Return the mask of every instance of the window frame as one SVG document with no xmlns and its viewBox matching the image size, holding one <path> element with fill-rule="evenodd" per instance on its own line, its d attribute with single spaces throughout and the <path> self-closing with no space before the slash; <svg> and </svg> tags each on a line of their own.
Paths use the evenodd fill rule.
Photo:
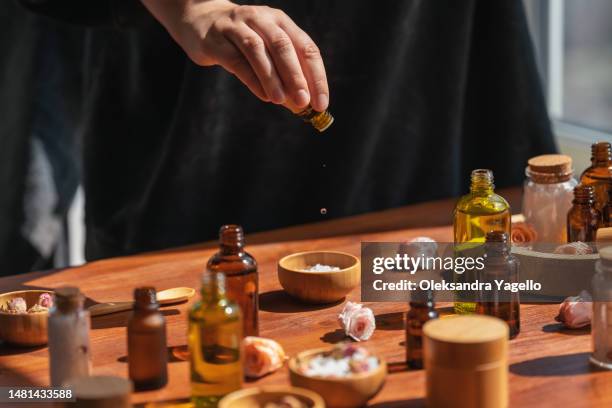
<svg viewBox="0 0 612 408">
<path fill-rule="evenodd" d="M 524 0 L 529 27 L 536 55 L 536 59 L 546 97 L 547 105 L 553 128 L 558 144 L 568 143 L 574 145 L 581 145 L 588 149 L 593 142 L 601 140 L 612 140 L 612 135 L 607 131 L 573 123 L 563 119 L 564 42 L 565 0 Z"/>
</svg>

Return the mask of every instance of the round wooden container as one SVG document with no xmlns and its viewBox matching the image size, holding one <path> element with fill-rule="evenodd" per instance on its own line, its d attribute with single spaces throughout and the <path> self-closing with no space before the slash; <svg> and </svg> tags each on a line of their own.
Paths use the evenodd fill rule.
<svg viewBox="0 0 612 408">
<path fill-rule="evenodd" d="M 427 406 L 431 408 L 471 408 L 475 407 L 504 408 L 508 406 L 508 340 L 509 332 L 507 324 L 501 320 L 493 317 L 477 315 L 465 315 L 433 320 L 426 323 L 423 329 L 424 343 L 424 364 L 426 372 Z"/>
</svg>

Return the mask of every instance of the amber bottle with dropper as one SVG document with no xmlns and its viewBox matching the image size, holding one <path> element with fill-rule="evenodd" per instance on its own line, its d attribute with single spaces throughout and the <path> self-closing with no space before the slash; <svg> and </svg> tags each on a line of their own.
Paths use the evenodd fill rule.
<svg viewBox="0 0 612 408">
<path fill-rule="evenodd" d="M 567 216 L 567 228 L 568 242 L 595 242 L 597 229 L 601 219 L 601 213 L 595 207 L 595 203 L 594 190 L 593 186 L 581 184 L 575 187 L 573 205 Z"/>
<path fill-rule="evenodd" d="M 594 187 L 595 207 L 601 214 L 608 200 L 608 189 L 612 182 L 612 145 L 608 142 L 599 142 L 592 145 L 592 152 L 591 161 L 592 165 L 585 170 L 581 175 L 580 184 Z"/>
<path fill-rule="evenodd" d="M 502 281 L 506 283 L 519 284 L 519 262 L 510 252 L 509 236 L 506 232 L 494 231 L 486 234 L 484 267 L 480 272 L 479 282 L 491 284 L 491 290 L 482 290 L 479 295 L 479 299 L 476 309 L 477 313 L 499 318 L 507 323 L 509 327 L 509 338 L 512 339 L 520 333 L 520 302 L 519 293 L 507 290 L 499 289 L 496 282 Z"/>
<path fill-rule="evenodd" d="M 167 382 L 167 356 L 166 333 L 166 324 L 164 316 L 158 311 L 159 305 L 156 299 L 156 290 L 152 287 L 142 287 L 134 290 L 134 310 L 128 322 L 128 363 L 129 377 L 133 381 L 135 390 L 151 390 L 163 387 Z"/>
<path fill-rule="evenodd" d="M 296 113 L 303 121 L 311 124 L 314 128 L 320 132 L 323 132 L 329 128 L 333 124 L 334 120 L 333 116 L 326 110 L 322 112 L 317 112 L 310 105 L 303 110 Z"/>
<path fill-rule="evenodd" d="M 245 241 L 242 227 L 235 225 L 225 225 L 220 228 L 219 237 L 219 251 L 208 260 L 207 267 L 207 273 L 224 273 L 226 289 L 228 299 L 238 304 L 242 313 L 244 331 L 244 336 L 258 336 L 258 281 L 257 264 L 254 258 L 244 250 Z"/>
<path fill-rule="evenodd" d="M 423 346 L 422 331 L 424 324 L 428 321 L 439 317 L 438 313 L 435 309 L 435 304 L 432 291 L 425 291 L 417 290 L 411 292 L 410 308 L 406 315 L 405 324 L 405 332 L 406 338 L 405 342 L 406 348 L 406 362 L 409 367 L 415 369 L 419 369 L 423 368 Z"/>
</svg>

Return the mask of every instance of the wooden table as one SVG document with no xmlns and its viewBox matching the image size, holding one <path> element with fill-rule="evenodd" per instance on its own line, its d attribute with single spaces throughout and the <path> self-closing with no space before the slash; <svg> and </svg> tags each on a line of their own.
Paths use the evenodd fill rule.
<svg viewBox="0 0 612 408">
<path fill-rule="evenodd" d="M 278 340 L 290 355 L 303 350 L 343 340 L 336 318 L 343 304 L 327 306 L 306 306 L 295 302 L 281 291 L 276 274 L 276 262 L 280 257 L 297 251 L 317 249 L 330 249 L 359 254 L 361 241 L 395 241 L 425 235 L 440 241 L 451 241 L 451 229 L 447 226 L 424 227 L 423 224 L 448 224 L 453 201 L 449 200 L 374 214 L 250 236 L 248 249 L 258 260 L 260 267 L 260 335 Z M 510 343 L 510 407 L 612 407 L 612 372 L 597 371 L 589 366 L 588 358 L 591 348 L 589 330 L 564 330 L 554 320 L 558 305 L 522 305 L 521 334 Z M 129 300 L 134 286 L 153 285 L 160 289 L 181 286 L 197 287 L 206 261 L 214 251 L 209 244 L 194 247 L 95 262 L 72 269 L 38 272 L 0 279 L 0 292 L 29 288 L 53 288 L 68 284 L 78 285 L 87 296 L 97 302 Z M 369 304 L 377 316 L 377 330 L 366 345 L 390 362 L 390 373 L 383 389 L 370 405 L 376 407 L 416 407 L 425 405 L 424 371 L 407 371 L 403 364 L 404 356 L 402 317 L 407 308 L 406 304 L 390 303 Z M 186 345 L 186 314 L 191 303 L 165 307 L 163 311 L 168 320 L 169 370 L 169 384 L 163 390 L 133 394 L 133 402 L 161 401 L 189 397 L 188 363 L 175 357 L 175 351 Z M 126 312 L 92 319 L 91 339 L 94 373 L 127 376 L 126 351 Z M 0 344 L 0 385 L 49 384 L 47 348 L 19 349 Z M 284 368 L 271 375 L 246 385 L 288 384 L 288 371 Z M 395 225 L 396 231 L 355 233 L 360 230 L 390 229 Z M 348 296 L 350 300 L 359 301 L 359 291 Z M 316 239 L 312 237 L 335 234 L 343 235 Z"/>
</svg>

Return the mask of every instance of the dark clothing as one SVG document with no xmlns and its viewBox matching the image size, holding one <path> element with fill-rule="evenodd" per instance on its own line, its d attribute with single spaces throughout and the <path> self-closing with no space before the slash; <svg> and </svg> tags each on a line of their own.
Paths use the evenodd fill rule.
<svg viewBox="0 0 612 408">
<path fill-rule="evenodd" d="M 157 22 L 134 6 L 118 16 L 109 11 L 117 2 L 96 1 L 92 4 L 106 7 L 99 21 L 92 21 L 91 2 L 84 21 L 99 24 L 123 21 L 122 29 L 94 29 L 89 37 L 84 124 L 84 168 L 88 237 L 87 254 L 90 259 L 182 245 L 214 238 L 221 223 L 240 223 L 250 232 L 400 206 L 415 202 L 459 195 L 467 190 L 470 171 L 475 168 L 492 168 L 499 186 L 518 185 L 523 179 L 523 170 L 528 157 L 555 151 L 521 1 L 509 0 L 428 0 L 373 2 L 352 0 L 268 1 L 264 4 L 282 9 L 316 41 L 323 53 L 331 91 L 330 109 L 337 121 L 325 134 L 319 134 L 281 107 L 260 102 L 241 83 L 221 68 L 201 68 L 191 62 Z M 43 12 L 76 20 L 70 1 L 35 1 Z"/>
</svg>

